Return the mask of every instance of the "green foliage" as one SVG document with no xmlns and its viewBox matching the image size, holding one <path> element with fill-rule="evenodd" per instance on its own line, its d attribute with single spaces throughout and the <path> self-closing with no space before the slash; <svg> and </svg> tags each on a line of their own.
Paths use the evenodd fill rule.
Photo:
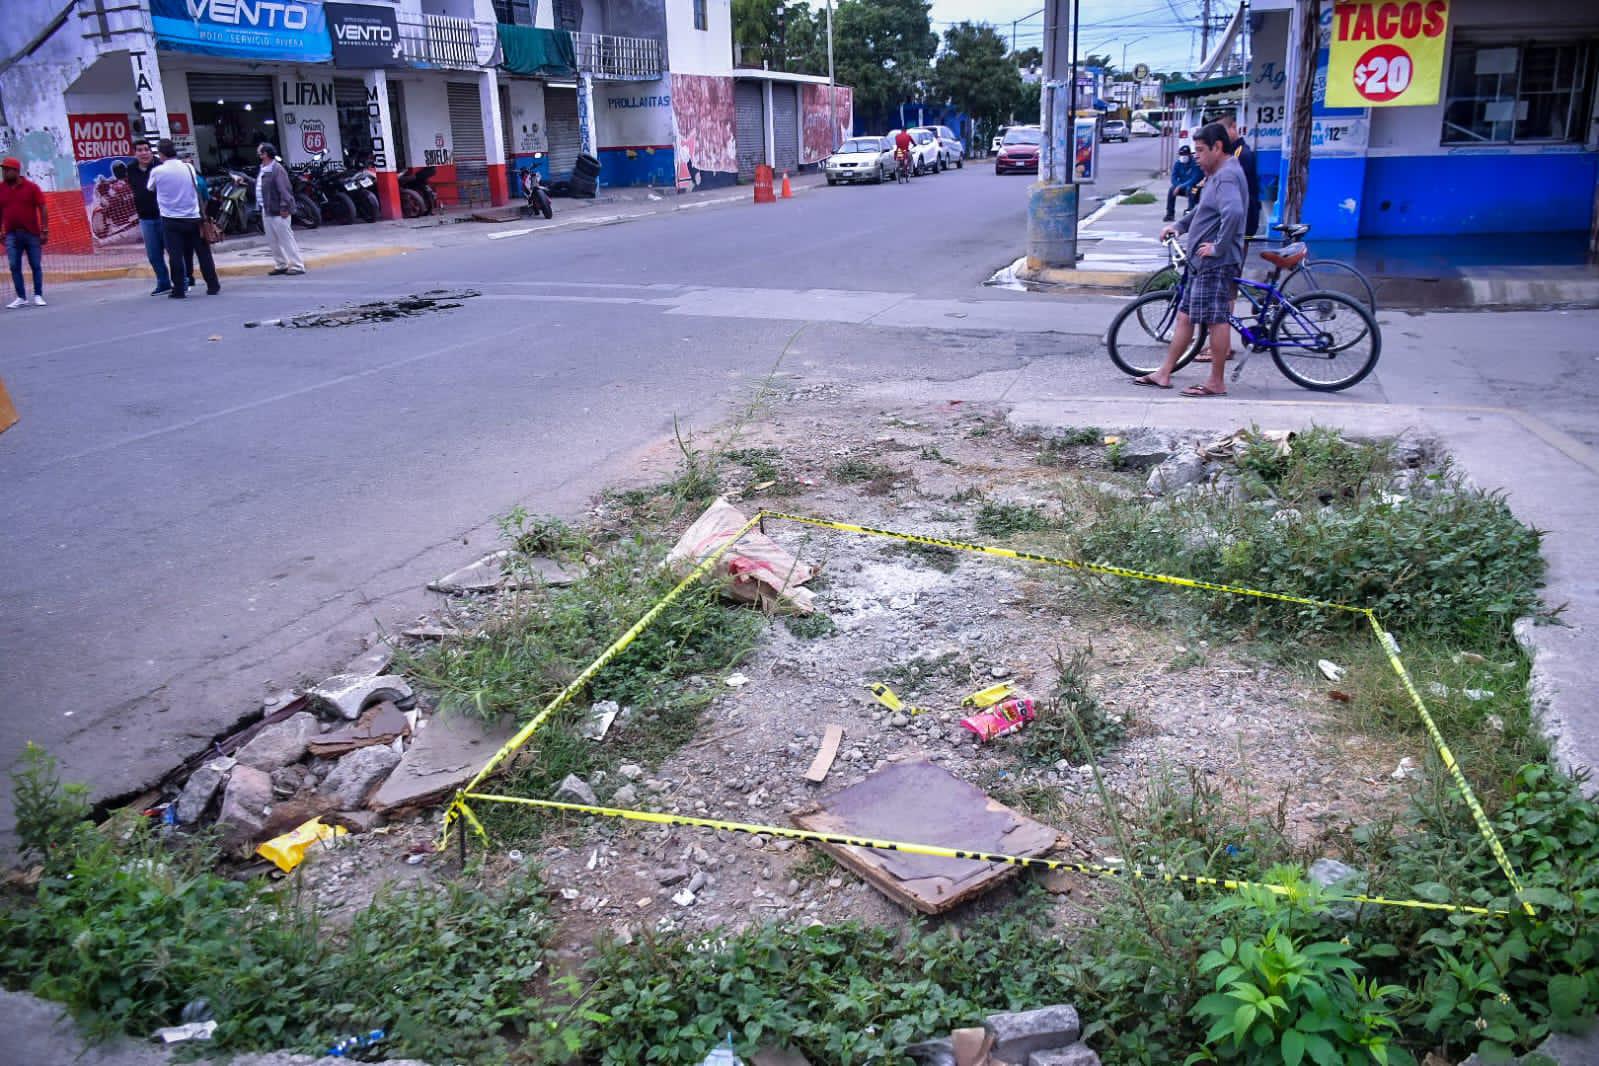
<svg viewBox="0 0 1599 1066">
<path fill-rule="evenodd" d="M 890 481 L 897 476 L 897 472 L 890 466 L 867 459 L 852 457 L 841 460 L 831 468 L 830 473 L 835 480 L 845 483 L 856 483 L 878 481 Z"/>
<path fill-rule="evenodd" d="M 1255 484 L 1287 505 L 1309 507 L 1365 497 L 1385 484 L 1394 467 L 1390 449 L 1386 444 L 1349 442 L 1335 429 L 1313 426 L 1297 436 L 1289 450 L 1255 432 L 1249 437 L 1237 458 L 1238 470 L 1255 479 Z"/>
<path fill-rule="evenodd" d="M 890 549 L 893 553 L 902 555 L 943 573 L 953 572 L 959 565 L 961 553 L 957 550 L 918 542 L 894 542 Z"/>
<path fill-rule="evenodd" d="M 541 970 L 550 924 L 544 916 L 543 888 L 529 875 L 495 890 L 468 884 L 383 893 L 345 935 L 323 926 L 295 904 L 290 887 L 232 880 L 212 872 L 214 856 L 201 842 L 161 839 L 146 819 L 130 814 L 110 823 L 107 832 L 81 831 L 59 849 L 33 893 L 8 893 L 0 907 L 0 979 L 66 1005 L 95 1036 L 124 1032 L 143 1037 L 159 1026 L 176 1024 L 185 1005 L 204 998 L 219 1024 L 210 1047 L 227 1051 L 286 1047 L 321 1052 L 342 1036 L 382 1027 L 390 1033 L 384 1047 L 388 1055 L 454 1062 L 502 1062 L 510 1039 L 525 1031 L 536 1005 L 525 990 Z"/>
<path fill-rule="evenodd" d="M 934 97 L 953 103 L 974 119 L 986 123 L 998 123 L 1007 119 L 1021 97 L 1022 83 L 1017 66 L 1007 55 L 1007 40 L 991 26 L 964 21 L 944 30 L 944 45 L 933 74 L 932 84 Z"/>
<path fill-rule="evenodd" d="M 1093 694 L 1089 682 L 1093 653 L 1091 647 L 1074 651 L 1068 659 L 1058 649 L 1054 655 L 1056 674 L 1056 696 L 1024 731 L 1023 748 L 1029 758 L 1037 762 L 1051 764 L 1063 758 L 1075 764 L 1096 762 L 1126 737 L 1126 726 L 1122 716 L 1109 714 Z"/>
<path fill-rule="evenodd" d="M 976 530 L 981 534 L 1001 537 L 1060 528 L 1060 521 L 1047 513 L 1043 508 L 1032 505 L 1003 504 L 984 502 L 976 519 Z"/>
<path fill-rule="evenodd" d="M 555 516 L 532 516 L 520 504 L 496 520 L 503 540 L 509 542 L 513 551 L 523 556 L 543 555 L 560 559 L 577 560 L 593 547 L 592 539 Z"/>
<path fill-rule="evenodd" d="M 823 639 L 837 632 L 836 624 L 830 615 L 821 611 L 815 611 L 810 614 L 786 614 L 782 616 L 785 627 L 795 636 L 803 640 Z"/>
<path fill-rule="evenodd" d="M 1119 202 L 1129 205 L 1143 205 L 1157 202 L 1156 197 L 1147 191 L 1141 190 L 1132 194 L 1123 197 Z"/>
<path fill-rule="evenodd" d="M 55 758 L 31 741 L 26 745 L 18 764 L 11 773 L 15 806 L 16 830 L 23 859 L 50 860 L 62 846 L 68 844 L 90 816 L 87 787 L 75 783 L 63 786 L 60 781 Z"/>
</svg>

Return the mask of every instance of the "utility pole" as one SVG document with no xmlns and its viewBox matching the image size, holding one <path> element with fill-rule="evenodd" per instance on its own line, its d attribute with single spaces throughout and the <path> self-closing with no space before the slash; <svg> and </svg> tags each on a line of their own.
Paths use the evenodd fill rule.
<svg viewBox="0 0 1599 1066">
<path fill-rule="evenodd" d="M 836 82 L 834 66 L 833 37 L 833 0 L 827 0 L 827 40 L 830 126 L 830 149 L 836 151 L 839 145 L 839 134 L 836 109 Z"/>
<path fill-rule="evenodd" d="M 1041 105 L 1042 141 L 1038 182 L 1030 187 L 1028 198 L 1026 271 L 1035 273 L 1049 268 L 1076 268 L 1078 188 L 1073 182 L 1072 149 L 1075 102 L 1075 58 L 1072 46 L 1074 23 L 1071 17 L 1073 0 L 1049 0 L 1044 11 L 1043 58 Z"/>
<path fill-rule="evenodd" d="M 1211 6 L 1212 0 L 1202 0 L 1202 12 L 1201 45 L 1199 61 L 1202 65 L 1208 56 L 1211 25 Z"/>
</svg>

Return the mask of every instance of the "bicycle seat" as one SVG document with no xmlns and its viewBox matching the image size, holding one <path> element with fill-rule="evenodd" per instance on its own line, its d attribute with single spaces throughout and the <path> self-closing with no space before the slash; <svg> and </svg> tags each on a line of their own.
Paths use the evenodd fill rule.
<svg viewBox="0 0 1599 1066">
<path fill-rule="evenodd" d="M 1307 224 L 1292 224 L 1278 223 L 1271 226 L 1274 231 L 1281 232 L 1288 241 L 1296 241 L 1304 237 L 1312 228 Z"/>
<path fill-rule="evenodd" d="M 1302 243 L 1295 243 L 1286 246 L 1279 251 L 1266 250 L 1261 253 L 1261 258 L 1275 267 L 1286 270 L 1290 270 L 1298 266 L 1308 255 L 1308 248 Z"/>
</svg>

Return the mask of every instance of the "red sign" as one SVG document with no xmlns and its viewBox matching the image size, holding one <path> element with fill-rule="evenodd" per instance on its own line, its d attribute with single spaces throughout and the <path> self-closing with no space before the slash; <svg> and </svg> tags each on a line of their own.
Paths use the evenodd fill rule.
<svg viewBox="0 0 1599 1066">
<path fill-rule="evenodd" d="M 109 114 L 89 114 L 85 115 L 69 115 L 75 159 L 79 162 L 89 162 L 106 158 L 131 156 L 132 150 L 130 119 L 125 115 Z"/>
<path fill-rule="evenodd" d="M 326 150 L 326 137 L 324 123 L 317 119 L 303 119 L 300 123 L 304 150 L 308 154 L 315 154 Z"/>
<path fill-rule="evenodd" d="M 188 115 L 181 113 L 169 113 L 168 118 L 170 130 L 173 137 L 189 136 L 191 132 Z"/>
</svg>

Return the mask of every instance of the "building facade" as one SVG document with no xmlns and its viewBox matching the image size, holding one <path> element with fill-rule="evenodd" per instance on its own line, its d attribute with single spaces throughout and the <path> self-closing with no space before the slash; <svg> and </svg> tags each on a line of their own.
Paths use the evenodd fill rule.
<svg viewBox="0 0 1599 1066">
<path fill-rule="evenodd" d="M 548 180 L 578 182 L 585 154 L 599 161 L 597 184 L 675 186 L 681 190 L 738 181 L 740 156 L 732 58 L 731 0 L 148 0 L 80 0 L 63 11 L 59 0 L 12 0 L 0 25 L 0 53 L 17 57 L 0 75 L 0 151 L 18 157 L 51 198 L 54 246 L 77 254 L 139 239 L 130 197 L 119 177 L 136 140 L 170 137 L 206 173 L 254 164 L 256 143 L 272 141 L 291 166 L 325 158 L 373 165 L 385 218 L 400 214 L 398 177 L 409 168 L 433 167 L 432 184 L 444 204 L 506 204 L 521 168 L 538 168 Z M 791 104 L 798 163 L 814 162 L 832 149 L 827 127 L 827 87 L 805 84 L 777 94 Z M 778 138 L 760 130 L 759 155 L 769 162 L 786 129 L 776 106 Z M 843 106 L 842 129 L 848 130 L 848 89 L 838 91 Z"/>
</svg>

